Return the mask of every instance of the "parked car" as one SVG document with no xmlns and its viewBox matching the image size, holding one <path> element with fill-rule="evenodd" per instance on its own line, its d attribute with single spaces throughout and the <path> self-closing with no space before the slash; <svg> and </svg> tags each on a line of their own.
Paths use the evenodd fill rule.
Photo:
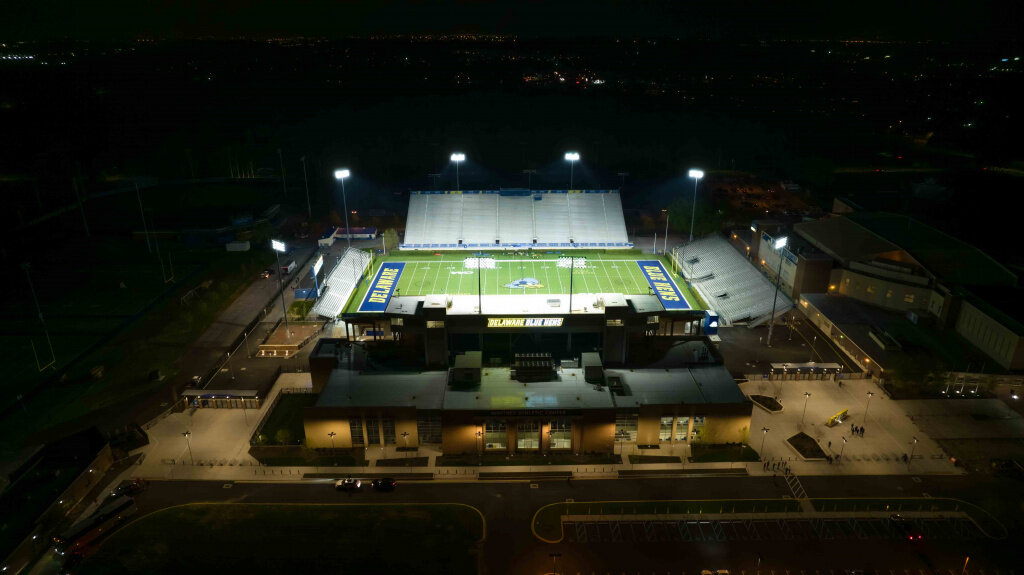
<svg viewBox="0 0 1024 575">
<path fill-rule="evenodd" d="M 148 482 L 142 479 L 137 478 L 130 482 L 120 485 L 111 492 L 111 496 L 133 495 L 142 491 L 148 486 Z"/>
<path fill-rule="evenodd" d="M 372 482 L 372 486 L 374 490 L 381 491 L 394 491 L 397 485 L 397 481 L 392 478 L 382 478 L 378 479 L 374 479 Z"/>
<path fill-rule="evenodd" d="M 358 491 L 363 486 L 360 479 L 346 478 L 344 479 L 340 479 L 335 482 L 335 489 L 341 491 Z"/>
</svg>

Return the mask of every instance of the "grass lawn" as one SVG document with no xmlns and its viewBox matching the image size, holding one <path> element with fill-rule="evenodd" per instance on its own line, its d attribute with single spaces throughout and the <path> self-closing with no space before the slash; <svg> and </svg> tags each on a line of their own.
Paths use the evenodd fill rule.
<svg viewBox="0 0 1024 575">
<path fill-rule="evenodd" d="M 357 311 L 369 286 L 382 262 L 402 262 L 406 264 L 398 281 L 397 289 L 401 295 L 426 295 L 431 294 L 472 295 L 478 292 L 477 268 L 466 267 L 466 259 L 474 256 L 468 252 L 436 252 L 406 252 L 402 251 L 374 261 L 367 279 L 356 290 L 345 311 L 349 313 Z M 572 293 L 620 293 L 632 295 L 649 293 L 650 285 L 635 261 L 639 259 L 658 259 L 668 271 L 691 308 L 704 309 L 703 304 L 684 282 L 671 273 L 671 264 L 665 259 L 655 256 L 641 254 L 636 250 L 614 251 L 572 251 L 571 255 L 587 258 L 586 268 L 576 269 L 572 275 Z M 570 269 L 557 267 L 558 258 L 570 255 L 570 251 L 538 251 L 535 258 L 495 252 L 486 257 L 495 259 L 495 268 L 481 270 L 479 282 L 485 295 L 568 294 L 570 284 Z M 520 279 L 533 279 L 537 282 L 526 288 L 507 287 Z"/>
<path fill-rule="evenodd" d="M 146 573 L 150 574 L 297 573 L 476 573 L 476 559 L 473 549 L 484 534 L 483 518 L 472 508 L 455 505 L 367 505 L 193 504 L 166 509 L 138 519 L 111 535 L 94 555 L 83 562 L 81 574 Z"/>
<path fill-rule="evenodd" d="M 438 456 L 435 461 L 435 466 L 476 466 L 480 464 L 487 466 L 526 466 L 559 465 L 610 464 L 621 463 L 619 456 L 610 454 L 598 455 L 588 455 L 556 454 L 548 456 L 537 454 L 518 454 L 511 456 L 504 453 L 487 453 L 481 457 L 473 455 Z"/>
<path fill-rule="evenodd" d="M 301 445 L 304 440 L 304 426 L 302 416 L 302 408 L 314 406 L 319 395 L 306 393 L 294 394 L 281 394 L 256 442 L 261 445 Z"/>
<path fill-rule="evenodd" d="M 561 519 L 561 515 L 611 515 L 644 514 L 692 514 L 800 512 L 800 502 L 793 500 L 779 499 L 741 500 L 679 500 L 657 501 L 594 501 L 590 502 L 554 503 L 542 507 L 535 513 L 532 524 L 535 535 L 548 542 L 557 542 L 563 538 Z"/>
<path fill-rule="evenodd" d="M 759 459 L 757 452 L 747 445 L 726 445 L 694 444 L 691 448 L 691 454 L 690 461 L 696 463 L 722 462 L 741 461 L 758 461 Z"/>
</svg>

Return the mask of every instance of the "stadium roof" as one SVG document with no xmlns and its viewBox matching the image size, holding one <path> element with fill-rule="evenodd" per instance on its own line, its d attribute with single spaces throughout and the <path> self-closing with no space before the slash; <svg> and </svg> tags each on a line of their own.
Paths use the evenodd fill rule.
<svg viewBox="0 0 1024 575">
<path fill-rule="evenodd" d="M 853 261 L 886 260 L 914 264 L 944 283 L 955 285 L 987 285 L 1010 286 L 1016 283 L 1016 276 L 984 252 L 971 245 L 907 216 L 881 212 L 858 212 L 843 216 L 796 224 L 793 229 L 816 247 L 846 265 Z"/>
</svg>

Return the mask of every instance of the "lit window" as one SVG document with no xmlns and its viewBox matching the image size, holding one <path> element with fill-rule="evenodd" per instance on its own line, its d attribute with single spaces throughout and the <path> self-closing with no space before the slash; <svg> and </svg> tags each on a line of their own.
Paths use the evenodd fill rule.
<svg viewBox="0 0 1024 575">
<path fill-rule="evenodd" d="M 539 449 L 539 443 L 540 435 L 538 422 L 534 421 L 521 422 L 517 426 L 517 449 Z"/>
<path fill-rule="evenodd" d="M 875 293 L 876 289 L 874 285 L 869 284 L 866 288 L 866 292 L 870 294 L 871 294 Z"/>
<path fill-rule="evenodd" d="M 887 289 L 885 297 L 888 299 L 892 297 L 893 295 L 893 291 L 890 287 L 890 289 Z"/>
<path fill-rule="evenodd" d="M 391 320 L 391 325 L 394 326 L 402 326 L 404 323 L 404 318 L 396 317 L 392 317 Z"/>
<path fill-rule="evenodd" d="M 442 321 L 427 321 L 426 326 L 428 329 L 433 328 L 444 328 L 446 322 Z"/>
<path fill-rule="evenodd" d="M 570 420 L 566 419 L 556 419 L 551 421 L 550 432 L 550 449 L 570 449 L 572 445 L 572 425 Z"/>
<path fill-rule="evenodd" d="M 672 430 L 674 418 L 670 416 L 671 417 L 662 417 L 660 423 L 660 427 L 659 440 L 663 442 L 666 441 L 670 441 L 672 437 Z"/>
<path fill-rule="evenodd" d="M 484 440 L 486 450 L 499 449 L 506 449 L 506 426 L 504 421 L 494 420 L 490 420 L 485 423 Z"/>
<path fill-rule="evenodd" d="M 676 421 L 676 425 L 675 440 L 680 441 L 686 441 L 686 436 L 688 427 L 689 417 L 678 417 Z"/>
<path fill-rule="evenodd" d="M 661 321 L 660 320 L 659 316 L 655 315 L 647 317 L 647 323 L 650 324 L 657 324 Z"/>
<path fill-rule="evenodd" d="M 914 303 L 915 299 L 915 294 L 911 293 L 909 293 L 904 295 L 904 302 L 909 303 Z"/>
<path fill-rule="evenodd" d="M 622 319 L 610 319 L 606 320 L 606 326 L 611 326 L 620 327 L 624 325 L 624 324 Z"/>
</svg>

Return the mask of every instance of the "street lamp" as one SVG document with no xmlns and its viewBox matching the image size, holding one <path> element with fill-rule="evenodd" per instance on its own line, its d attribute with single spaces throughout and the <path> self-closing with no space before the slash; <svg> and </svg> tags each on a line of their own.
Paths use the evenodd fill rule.
<svg viewBox="0 0 1024 575">
<path fill-rule="evenodd" d="M 867 398 L 864 417 L 864 421 L 866 424 L 867 420 L 868 409 L 869 407 L 871 398 L 875 395 L 873 391 L 868 391 L 867 394 L 868 400 Z"/>
<path fill-rule="evenodd" d="M 776 279 L 775 294 L 774 292 L 772 311 L 769 320 L 769 328 L 767 346 L 771 348 L 771 341 L 775 319 L 775 313 L 777 300 L 779 289 L 779 283 L 781 275 L 782 255 L 780 250 L 786 246 L 788 242 L 788 237 L 784 236 L 775 240 L 774 245 L 775 250 L 778 252 L 779 261 Z"/>
<path fill-rule="evenodd" d="M 764 445 L 767 433 L 771 430 L 767 427 L 763 427 L 762 430 L 763 434 L 761 447 L 759 451 L 762 461 L 764 458 Z"/>
<path fill-rule="evenodd" d="M 181 434 L 186 440 L 190 457 L 190 461 L 193 466 L 194 464 L 194 460 L 193 455 L 191 449 L 190 441 L 191 431 L 186 431 Z"/>
<path fill-rule="evenodd" d="M 699 181 L 704 177 L 704 171 L 697 169 L 690 169 L 687 176 L 694 179 L 694 192 L 691 216 L 691 224 L 690 228 L 689 241 L 693 242 L 693 230 L 695 223 L 695 211 L 696 199 Z"/>
<path fill-rule="evenodd" d="M 404 448 L 407 452 L 408 450 L 408 438 L 410 434 L 410 433 L 406 431 L 402 431 L 401 435 L 404 441 Z"/>
<path fill-rule="evenodd" d="M 812 395 L 810 392 L 804 392 L 805 402 L 805 403 L 801 420 L 801 425 L 803 425 L 805 416 L 806 414 L 806 410 L 809 397 Z"/>
<path fill-rule="evenodd" d="M 290 340 L 290 329 L 288 324 L 287 311 L 284 298 L 283 282 L 280 261 L 280 253 L 285 252 L 286 250 L 286 245 L 281 241 L 272 239 L 271 244 L 272 248 L 275 252 L 277 260 L 278 270 L 277 276 L 279 281 L 279 286 L 280 296 L 284 317 L 284 321 L 286 329 L 286 339 Z"/>
<path fill-rule="evenodd" d="M 339 169 L 334 172 L 335 178 L 341 182 L 343 197 L 343 203 L 345 222 L 347 244 L 347 248 L 351 248 L 351 242 L 349 224 L 348 218 L 349 212 L 347 208 L 347 199 L 345 189 L 345 179 L 350 178 L 350 170 L 346 169 Z"/>
<path fill-rule="evenodd" d="M 455 163 L 456 169 L 456 191 L 461 190 L 460 184 L 459 173 L 459 163 L 464 162 L 466 157 L 464 153 L 453 153 L 450 157 L 451 162 Z"/>
<path fill-rule="evenodd" d="M 567 152 L 564 156 L 565 160 L 570 162 L 570 182 L 569 189 L 573 189 L 574 163 L 580 160 L 580 154 L 577 152 Z"/>
<path fill-rule="evenodd" d="M 475 433 L 479 441 L 478 458 L 478 465 L 482 464 L 483 440 L 483 431 L 479 430 Z"/>
<path fill-rule="evenodd" d="M 845 448 L 845 446 L 848 440 L 845 437 L 841 436 L 843 443 L 839 457 L 839 458 L 841 462 L 842 458 Z"/>
<path fill-rule="evenodd" d="M 335 441 L 334 439 L 337 434 L 332 431 L 327 434 L 330 439 L 332 447 L 332 454 L 335 448 Z"/>
<path fill-rule="evenodd" d="M 919 440 L 915 435 L 912 439 L 912 448 L 908 462 L 908 469 L 909 469 L 913 459 L 916 448 L 916 444 L 917 445 Z"/>
</svg>

